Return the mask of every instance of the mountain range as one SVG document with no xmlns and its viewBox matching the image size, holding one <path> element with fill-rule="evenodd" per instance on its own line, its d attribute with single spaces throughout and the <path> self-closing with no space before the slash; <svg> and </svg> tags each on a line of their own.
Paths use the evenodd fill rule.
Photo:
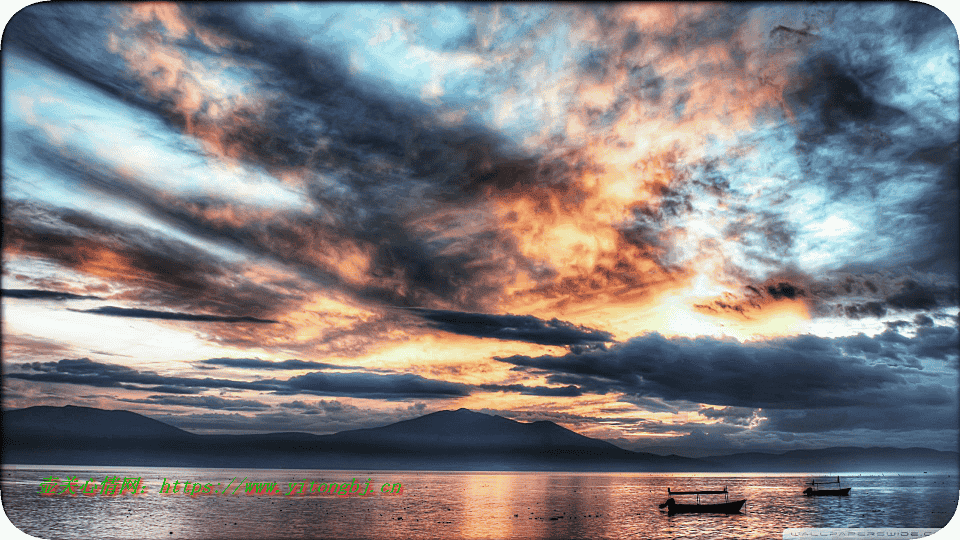
<svg viewBox="0 0 960 540">
<path fill-rule="evenodd" d="M 958 471 L 958 453 L 919 448 L 863 448 L 849 447 L 794 451 L 778 454 L 756 452 L 695 458 L 630 451 L 600 440 L 590 438 L 548 421 L 526 423 L 464 409 L 442 411 L 376 428 L 352 430 L 326 435 L 293 432 L 243 435 L 198 435 L 129 411 L 70 406 L 61 407 L 41 406 L 2 412 L 4 464 L 95 465 L 343 469 L 602 471 L 663 472 L 777 472 L 794 471 L 837 472 L 922 471 L 954 473 Z"/>
</svg>

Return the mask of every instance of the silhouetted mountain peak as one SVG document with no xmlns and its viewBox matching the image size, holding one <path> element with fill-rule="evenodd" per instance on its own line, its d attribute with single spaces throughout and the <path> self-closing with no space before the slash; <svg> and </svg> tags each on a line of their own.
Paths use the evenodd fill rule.
<svg viewBox="0 0 960 540">
<path fill-rule="evenodd" d="M 4 411 L 2 424 L 5 436 L 16 434 L 21 435 L 38 435 L 54 437 L 136 438 L 185 437 L 194 437 L 195 435 L 164 423 L 127 410 L 107 410 L 89 407 L 68 405 L 63 407 L 47 406 L 38 406 L 15 410 Z"/>
<path fill-rule="evenodd" d="M 73 406 L 60 407 L 41 406 L 3 412 L 3 446 L 5 463 L 84 464 L 133 464 L 153 466 L 296 468 L 327 468 L 350 469 L 366 468 L 482 470 L 570 470 L 747 471 L 904 470 L 957 471 L 959 454 L 919 448 L 833 448 L 791 451 L 781 454 L 751 453 L 709 457 L 702 460 L 626 451 L 607 442 L 580 435 L 550 421 L 520 422 L 463 408 L 441 411 L 377 428 L 348 431 L 323 436 L 300 433 L 282 433 L 247 435 L 196 435 L 129 411 Z"/>
<path fill-rule="evenodd" d="M 536 450 L 548 450 L 563 447 L 587 448 L 606 451 L 625 452 L 612 444 L 583 436 L 549 421 L 526 423 L 462 408 L 457 410 L 443 410 L 412 419 L 377 428 L 347 431 L 327 436 L 330 441 L 377 447 L 447 449 L 487 451 Z"/>
</svg>

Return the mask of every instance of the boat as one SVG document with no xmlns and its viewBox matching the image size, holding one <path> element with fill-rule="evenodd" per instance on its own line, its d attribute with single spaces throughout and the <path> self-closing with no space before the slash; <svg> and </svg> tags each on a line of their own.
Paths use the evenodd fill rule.
<svg viewBox="0 0 960 540">
<path fill-rule="evenodd" d="M 810 484 L 814 487 L 809 487 L 804 490 L 803 493 L 808 496 L 848 496 L 851 489 L 850 487 L 844 488 L 840 488 L 840 481 L 838 476 L 836 481 L 820 482 L 812 481 Z M 823 485 L 835 484 L 839 485 L 837 489 L 821 489 L 816 486 Z"/>
<path fill-rule="evenodd" d="M 727 489 L 725 486 L 723 490 L 679 491 L 673 491 L 668 487 L 668 494 L 672 496 L 663 503 L 659 505 L 660 510 L 666 508 L 669 515 L 681 513 L 712 513 L 735 514 L 740 512 L 746 501 L 745 499 L 741 500 L 730 501 Z M 700 495 L 713 495 L 715 494 L 723 494 L 725 499 L 724 503 L 701 504 L 700 499 Z M 696 495 L 696 504 L 687 504 L 677 503 L 672 495 Z"/>
</svg>

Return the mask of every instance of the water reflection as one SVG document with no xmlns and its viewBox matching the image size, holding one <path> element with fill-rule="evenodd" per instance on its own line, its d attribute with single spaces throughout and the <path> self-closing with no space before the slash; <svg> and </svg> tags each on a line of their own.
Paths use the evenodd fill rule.
<svg viewBox="0 0 960 540">
<path fill-rule="evenodd" d="M 462 488 L 459 493 L 461 499 L 458 506 L 464 509 L 461 520 L 454 525 L 459 527 L 459 538 L 479 538 L 484 537 L 507 538 L 513 536 L 515 519 L 507 513 L 510 508 L 516 507 L 515 497 L 524 490 L 516 474 L 472 474 L 462 479 Z"/>
<path fill-rule="evenodd" d="M 143 476 L 151 491 L 142 497 L 41 497 L 37 492 L 40 479 L 51 474 L 43 469 L 20 467 L 3 470 L 3 507 L 13 523 L 29 534 L 42 538 L 253 538 L 574 538 L 773 538 L 789 527 L 942 527 L 957 509 L 958 479 L 929 475 L 843 478 L 853 489 L 850 497 L 804 497 L 801 489 L 810 476 L 766 475 L 668 475 L 564 473 L 466 473 L 442 472 L 167 469 L 158 468 L 118 472 Z M 198 482 L 225 483 L 235 476 L 277 481 L 289 493 L 287 482 L 351 480 L 403 483 L 403 495 L 348 498 L 321 496 L 290 497 L 255 495 L 200 496 L 158 495 L 161 478 L 178 478 Z M 732 499 L 748 499 L 741 515 L 683 514 L 670 516 L 656 507 L 668 497 L 667 490 L 721 489 L 726 486 Z M 71 470 L 70 476 L 104 478 L 105 470 Z"/>
</svg>

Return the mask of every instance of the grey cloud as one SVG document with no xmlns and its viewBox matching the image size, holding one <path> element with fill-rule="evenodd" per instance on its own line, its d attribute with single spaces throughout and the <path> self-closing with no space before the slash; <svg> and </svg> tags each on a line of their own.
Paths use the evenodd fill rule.
<svg viewBox="0 0 960 540">
<path fill-rule="evenodd" d="M 33 151 L 50 166 L 92 186 L 102 184 L 114 195 L 137 201 L 163 218 L 196 234 L 245 247 L 261 256 L 270 255 L 320 283 L 348 289 L 355 295 L 396 305 L 428 305 L 439 299 L 475 309 L 499 288 L 496 253 L 523 267 L 527 264 L 495 226 L 459 241 L 455 250 L 415 224 L 416 220 L 455 203 L 468 206 L 488 189 L 514 189 L 519 182 L 534 183 L 539 180 L 537 162 L 511 155 L 506 142 L 495 133 L 478 127 L 444 128 L 424 107 L 359 82 L 335 55 L 308 47 L 295 37 L 257 28 L 235 6 L 182 6 L 188 19 L 230 42 L 215 54 L 236 58 L 271 96 L 262 112 L 236 110 L 231 123 L 217 126 L 224 148 L 233 149 L 232 156 L 258 167 L 305 167 L 324 176 L 306 188 L 318 210 L 329 219 L 317 220 L 315 215 L 241 228 L 223 227 L 188 214 L 185 201 L 160 201 L 132 182 L 119 182 L 120 189 L 106 187 L 118 179 L 103 180 L 95 163 L 72 163 L 57 152 Z M 8 39 L 16 48 L 166 120 L 174 130 L 185 130 L 187 123 L 202 127 L 207 120 L 199 113 L 188 120 L 171 100 L 144 96 L 143 84 L 125 69 L 121 57 L 105 50 L 89 57 L 76 52 L 106 44 L 110 19 L 98 10 L 40 4 L 25 10 L 11 22 Z M 315 260 L 299 256 L 306 246 L 323 239 L 337 239 L 371 251 L 372 277 L 392 276 L 391 280 L 372 280 L 361 288 L 351 287 Z M 58 34 L 72 17 L 83 23 L 82 44 L 60 40 Z M 197 55 L 211 55 L 200 42 L 190 42 Z M 329 190 L 330 178 L 343 189 Z M 318 139 L 329 139 L 329 148 L 317 144 Z M 370 165 L 384 161 L 387 171 Z"/>
<path fill-rule="evenodd" d="M 451 398 L 462 397 L 470 394 L 471 387 L 468 385 L 424 378 L 414 374 L 385 375 L 362 373 L 341 374 L 337 373 L 311 373 L 293 377 L 284 382 L 283 387 L 276 393 L 287 394 L 346 395 L 357 397 L 367 397 L 383 399 L 428 398 Z"/>
<path fill-rule="evenodd" d="M 229 411 L 261 411 L 271 409 L 269 405 L 254 400 L 242 399 L 228 399 L 215 396 L 169 396 L 153 395 L 143 399 L 117 399 L 123 402 L 167 406 L 178 406 L 204 408 Z"/>
<path fill-rule="evenodd" d="M 498 392 L 514 392 L 525 395 L 531 395 L 555 397 L 574 397 L 582 395 L 582 391 L 578 387 L 571 385 L 559 387 L 528 386 L 520 384 L 503 385 L 489 384 L 483 384 L 476 387 L 485 391 Z"/>
<path fill-rule="evenodd" d="M 932 360 L 950 358 L 950 345 L 956 340 L 957 330 L 938 326 L 935 334 L 923 334 L 904 343 L 891 342 L 892 337 L 868 339 L 862 337 L 829 339 L 810 336 L 774 339 L 763 343 L 744 343 L 706 338 L 669 340 L 657 334 L 649 334 L 611 347 L 605 351 L 540 357 L 514 356 L 497 360 L 514 365 L 513 369 L 546 375 L 549 382 L 562 385 L 576 385 L 586 392 L 606 393 L 619 392 L 634 395 L 735 407 L 790 409 L 818 409 L 832 407 L 866 405 L 896 391 L 908 395 L 914 386 L 894 364 L 919 367 L 919 359 Z M 892 358 L 892 361 L 880 361 L 881 357 Z"/>
<path fill-rule="evenodd" d="M 469 395 L 476 387 L 470 385 L 425 378 L 414 374 L 402 374 L 314 372 L 285 379 L 263 379 L 248 381 L 217 378 L 203 378 L 166 376 L 150 371 L 141 371 L 130 367 L 103 363 L 81 358 L 47 362 L 38 362 L 15 364 L 16 369 L 4 375 L 9 378 L 48 383 L 57 383 L 180 394 L 194 394 L 204 390 L 249 390 L 282 395 L 311 395 L 344 396 L 391 400 L 400 400 L 416 398 L 433 399 L 450 399 Z M 572 389 L 549 389 L 507 385 L 497 388 L 503 391 L 542 394 L 552 392 L 568 395 Z M 179 400 L 184 403 L 198 400 L 170 397 L 171 402 Z"/>
<path fill-rule="evenodd" d="M 895 308 L 903 310 L 927 310 L 937 306 L 938 304 L 935 293 L 928 287 L 922 286 L 914 281 L 908 280 L 900 291 L 886 299 L 887 303 Z"/>
<path fill-rule="evenodd" d="M 917 430 L 940 430 L 956 432 L 958 424 L 956 390 L 949 390 L 941 386 L 928 386 L 913 387 L 908 391 L 892 388 L 874 397 L 876 404 L 871 406 L 828 408 L 814 411 L 808 410 L 764 410 L 763 416 L 769 418 L 760 428 L 766 431 L 797 433 L 820 433 L 856 429 L 905 432 Z"/>
<path fill-rule="evenodd" d="M 554 345 L 569 346 L 612 341 L 614 337 L 610 333 L 575 325 L 571 323 L 554 319 L 547 321 L 528 315 L 496 315 L 416 308 L 407 309 L 429 322 L 432 327 L 452 333 L 477 337 L 536 343 L 544 345 Z"/>
<path fill-rule="evenodd" d="M 256 358 L 214 358 L 200 361 L 199 363 L 203 365 L 228 367 L 246 369 L 287 370 L 320 369 L 318 370 L 335 369 L 343 369 L 347 370 L 356 369 L 364 369 L 358 366 L 345 366 L 320 362 L 291 359 L 280 361 L 269 361 Z"/>
<path fill-rule="evenodd" d="M 792 299 L 805 295 L 804 291 L 793 286 L 792 284 L 784 282 L 780 282 L 775 285 L 771 285 L 767 287 L 767 291 L 774 299 L 779 300 L 783 298 Z"/>
<path fill-rule="evenodd" d="M 202 322 L 274 324 L 278 321 L 257 318 L 249 316 L 243 316 L 239 317 L 169 312 L 135 308 L 123 308 L 111 306 L 105 306 L 86 310 L 72 310 L 81 312 L 118 317 L 141 318 L 163 320 L 172 320 Z"/>
<path fill-rule="evenodd" d="M 80 295 L 71 293 L 56 291 L 32 289 L 2 289 L 2 297 L 22 299 L 51 300 L 86 300 L 90 299 L 99 300 L 100 297 L 85 295 Z"/>
<path fill-rule="evenodd" d="M 70 384 L 176 394 L 196 394 L 206 390 L 250 390 L 281 395 L 309 395 L 357 397 L 390 400 L 401 400 L 417 398 L 432 399 L 448 399 L 466 396 L 477 390 L 542 396 L 567 397 L 582 395 L 582 389 L 572 385 L 560 387 L 529 386 L 520 384 L 493 384 L 471 385 L 421 377 L 415 374 L 314 372 L 285 379 L 261 379 L 250 381 L 226 379 L 165 376 L 124 366 L 102 363 L 82 358 L 61 360 L 56 362 L 38 362 L 15 364 L 16 369 L 8 373 L 6 377 L 37 382 Z M 228 365 L 238 360 L 239 366 L 247 366 L 250 360 L 259 367 L 260 360 L 244 359 L 211 359 L 215 365 Z M 169 403 L 202 403 L 201 398 L 187 397 L 167 397 Z M 284 369 L 306 369 L 296 359 Z M 310 362 L 302 364 L 316 369 L 320 363 Z M 342 366 L 329 365 L 327 369 L 342 369 Z M 157 402 L 162 398 L 155 396 L 147 399 Z M 214 401 L 206 400 L 208 405 Z"/>
<path fill-rule="evenodd" d="M 154 302 L 169 306 L 222 313 L 224 317 L 249 317 L 248 313 L 272 313 L 289 297 L 261 285 L 236 278 L 243 273 L 237 268 L 208 253 L 184 243 L 141 230 L 135 230 L 86 214 L 17 201 L 5 201 L 3 236 L 5 247 L 21 253 L 54 261 L 72 270 L 82 271 L 86 258 L 99 253 L 111 253 L 111 258 L 124 266 L 110 269 L 113 279 L 137 287 L 136 298 L 142 302 Z M 125 311 L 121 308 L 110 308 L 103 313 L 115 315 L 148 315 L 146 311 Z M 143 283 L 150 283 L 149 287 L 141 288 Z"/>
<path fill-rule="evenodd" d="M 699 414 L 708 418 L 733 419 L 734 422 L 740 420 L 752 418 L 756 413 L 756 409 L 744 407 L 725 407 L 721 408 L 708 407 L 699 409 Z"/>
<path fill-rule="evenodd" d="M 5 377 L 41 382 L 75 384 L 109 388 L 120 388 L 156 391 L 148 385 L 154 385 L 171 389 L 177 388 L 196 389 L 217 389 L 226 388 L 267 391 L 276 389 L 276 381 L 239 381 L 223 379 L 165 376 L 149 371 L 141 371 L 125 366 L 92 361 L 86 358 L 65 359 L 54 362 L 39 362 L 16 364 L 20 371 L 6 373 Z"/>
<path fill-rule="evenodd" d="M 860 318 L 864 316 L 881 317 L 885 315 L 887 311 L 883 304 L 879 302 L 872 301 L 861 304 L 853 304 L 843 307 L 845 314 L 851 318 Z"/>
</svg>

